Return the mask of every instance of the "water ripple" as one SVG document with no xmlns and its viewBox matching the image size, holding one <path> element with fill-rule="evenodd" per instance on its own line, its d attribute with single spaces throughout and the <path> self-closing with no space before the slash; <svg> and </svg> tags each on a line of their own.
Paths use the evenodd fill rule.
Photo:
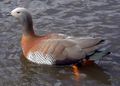
<svg viewBox="0 0 120 86">
<path fill-rule="evenodd" d="M 3 86 L 16 86 L 41 86 L 39 85 L 46 86 L 73 86 L 77 85 L 92 86 L 93 84 L 96 86 L 119 86 L 120 83 L 119 78 L 117 78 L 120 74 L 120 40 L 120 0 L 32 0 L 1 0 L 0 3 L 0 58 L 0 85 Z M 25 59 L 21 61 L 20 56 L 21 58 L 20 36 L 21 38 L 22 31 L 21 27 L 13 17 L 9 16 L 8 15 L 10 11 L 19 6 L 27 7 L 32 14 L 36 33 L 40 34 L 44 34 L 49 32 L 53 32 L 64 33 L 69 35 L 80 36 L 100 36 L 106 39 L 107 39 L 106 45 L 109 45 L 104 48 L 108 47 L 112 54 L 104 59 L 99 66 L 80 68 L 80 72 L 86 75 L 86 77 L 81 79 L 80 81 L 75 81 L 73 73 L 70 68 L 67 67 L 63 68 L 56 68 L 37 66 L 32 64 L 28 62 Z M 97 74 L 101 77 L 96 77 L 95 73 L 96 74 Z M 29 63 L 29 64 L 26 65 L 26 63 Z M 103 73 L 106 72 L 108 73 Z"/>
</svg>

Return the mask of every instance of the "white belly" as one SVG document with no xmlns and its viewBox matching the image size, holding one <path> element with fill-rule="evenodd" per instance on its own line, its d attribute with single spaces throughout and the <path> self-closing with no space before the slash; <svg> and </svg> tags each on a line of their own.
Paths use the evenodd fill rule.
<svg viewBox="0 0 120 86">
<path fill-rule="evenodd" d="M 43 64 L 50 65 L 54 64 L 55 60 L 54 60 L 52 55 L 44 54 L 40 52 L 36 51 L 34 52 L 29 52 L 27 58 L 29 61 L 39 64 Z"/>
</svg>

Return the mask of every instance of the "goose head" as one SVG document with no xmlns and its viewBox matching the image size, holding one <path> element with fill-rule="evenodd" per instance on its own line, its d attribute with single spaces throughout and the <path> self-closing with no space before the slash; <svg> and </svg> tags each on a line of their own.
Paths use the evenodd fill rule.
<svg viewBox="0 0 120 86">
<path fill-rule="evenodd" d="M 11 15 L 19 20 L 19 21 L 22 25 L 23 27 L 23 33 L 26 34 L 30 34 L 30 33 L 34 34 L 33 28 L 33 24 L 31 15 L 27 9 L 22 7 L 17 7 L 19 8 L 15 8 L 15 9 L 11 11 Z"/>
<path fill-rule="evenodd" d="M 26 9 L 22 7 L 17 7 L 19 8 L 15 8 L 15 9 L 11 11 L 11 15 L 19 19 L 20 17 L 27 16 L 25 15 L 29 13 Z"/>
<path fill-rule="evenodd" d="M 28 25 L 32 24 L 32 19 L 31 15 L 27 9 L 22 7 L 17 7 L 19 8 L 15 8 L 15 9 L 11 11 L 11 15 L 16 18 L 24 25 L 30 24 Z"/>
</svg>

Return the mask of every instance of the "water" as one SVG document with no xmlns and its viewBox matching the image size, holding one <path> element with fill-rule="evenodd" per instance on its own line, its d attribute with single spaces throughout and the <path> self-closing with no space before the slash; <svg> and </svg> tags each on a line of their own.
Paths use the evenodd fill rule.
<svg viewBox="0 0 120 86">
<path fill-rule="evenodd" d="M 1 0 L 0 3 L 0 58 L 0 86 L 119 86 L 120 82 L 120 27 L 120 1 L 118 0 L 63 0 L 11 0 Z M 28 8 L 32 15 L 34 23 L 34 27 L 37 34 L 43 34 L 51 32 L 55 32 L 62 33 L 69 35 L 78 36 L 100 36 L 106 39 L 107 39 L 106 47 L 104 48 L 107 48 L 113 53 L 102 60 L 100 64 L 82 67 L 79 68 L 80 72 L 80 77 L 77 81 L 71 67 L 56 67 L 37 65 L 30 63 L 25 60 L 21 54 L 20 39 L 22 34 L 21 27 L 18 23 L 16 19 L 11 16 L 9 16 L 10 11 L 17 7 L 20 6 Z"/>
</svg>

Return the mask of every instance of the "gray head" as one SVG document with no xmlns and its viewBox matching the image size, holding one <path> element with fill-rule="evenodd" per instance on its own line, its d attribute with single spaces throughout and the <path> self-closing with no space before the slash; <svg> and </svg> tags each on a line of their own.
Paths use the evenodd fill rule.
<svg viewBox="0 0 120 86">
<path fill-rule="evenodd" d="M 24 33 L 33 32 L 33 27 L 32 18 L 30 14 L 27 9 L 22 7 L 17 7 L 19 8 L 15 8 L 15 9 L 11 11 L 11 15 L 19 20 L 22 25 L 23 25 L 23 29 Z"/>
<path fill-rule="evenodd" d="M 27 24 L 32 23 L 32 19 L 30 14 L 28 10 L 27 9 L 22 7 L 17 7 L 19 8 L 15 8 L 15 9 L 11 11 L 11 15 L 18 19 L 22 24 L 26 24 L 29 23 Z"/>
<path fill-rule="evenodd" d="M 14 16 L 14 17 L 19 19 L 20 18 L 27 15 L 31 15 L 30 14 L 27 9 L 22 7 L 17 7 L 19 8 L 15 8 L 15 9 L 11 11 L 11 15 Z"/>
</svg>

